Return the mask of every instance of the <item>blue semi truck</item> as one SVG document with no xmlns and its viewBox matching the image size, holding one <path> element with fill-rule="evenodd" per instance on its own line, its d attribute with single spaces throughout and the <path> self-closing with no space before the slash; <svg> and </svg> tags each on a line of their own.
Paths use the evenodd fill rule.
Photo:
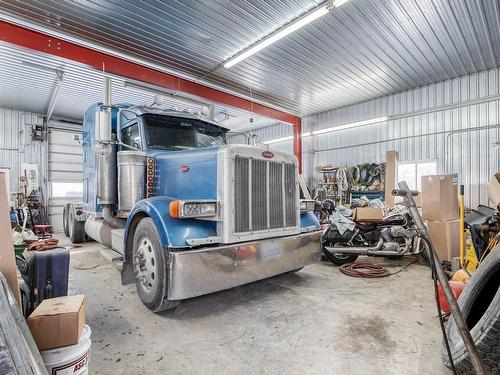
<svg viewBox="0 0 500 375">
<path fill-rule="evenodd" d="M 294 155 L 248 145 L 226 145 L 227 129 L 204 116 L 187 112 L 131 105 L 111 105 L 111 96 L 108 89 L 104 102 L 91 106 L 84 115 L 83 138 L 78 140 L 83 147 L 83 203 L 67 203 L 64 216 L 65 232 L 75 244 L 92 238 L 113 250 L 123 262 L 122 284 L 135 283 L 142 302 L 155 313 L 175 307 L 181 300 L 218 291 L 284 273 L 296 271 L 321 259 L 321 234 L 318 221 L 313 213 L 313 201 L 300 199 L 297 160 Z"/>
</svg>

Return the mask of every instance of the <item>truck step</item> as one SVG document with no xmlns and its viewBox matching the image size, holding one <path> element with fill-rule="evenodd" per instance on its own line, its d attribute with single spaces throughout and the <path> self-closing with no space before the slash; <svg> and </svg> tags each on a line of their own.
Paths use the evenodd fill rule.
<svg viewBox="0 0 500 375">
<path fill-rule="evenodd" d="M 123 261 L 123 255 L 111 249 L 104 249 L 106 250 L 101 250 L 101 255 L 106 259 L 112 262 L 119 261 Z"/>
<path fill-rule="evenodd" d="M 124 234 L 125 230 L 123 229 L 114 229 L 112 230 L 111 231 L 111 246 L 113 250 L 123 255 L 124 241 Z"/>
</svg>

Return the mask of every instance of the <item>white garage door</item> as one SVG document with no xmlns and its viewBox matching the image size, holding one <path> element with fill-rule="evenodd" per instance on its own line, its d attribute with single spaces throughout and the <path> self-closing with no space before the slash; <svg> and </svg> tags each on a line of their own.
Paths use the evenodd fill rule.
<svg viewBox="0 0 500 375">
<path fill-rule="evenodd" d="M 62 215 L 65 202 L 72 201 L 82 201 L 82 148 L 74 139 L 74 135 L 78 134 L 81 138 L 81 128 L 74 129 L 49 128 L 48 171 L 49 211 L 49 219 L 55 233 L 63 231 L 62 222 Z"/>
</svg>

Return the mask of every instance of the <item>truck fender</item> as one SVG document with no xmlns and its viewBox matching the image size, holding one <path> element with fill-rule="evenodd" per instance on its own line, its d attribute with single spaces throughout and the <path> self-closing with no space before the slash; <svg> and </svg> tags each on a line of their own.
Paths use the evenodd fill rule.
<svg viewBox="0 0 500 375">
<path fill-rule="evenodd" d="M 174 200 L 174 198 L 164 196 L 162 197 L 157 197 L 144 199 L 136 203 L 129 215 L 125 229 L 125 233 L 124 237 L 126 242 L 130 234 L 132 237 L 139 220 L 147 216 L 153 220 L 158 230 L 163 247 L 170 247 L 171 245 L 168 233 L 167 222 L 170 218 L 169 213 L 169 208 L 170 202 Z"/>
<path fill-rule="evenodd" d="M 161 243 L 165 249 L 173 248 L 180 249 L 190 247 L 186 240 L 193 238 L 205 238 L 216 235 L 216 224 L 210 221 L 191 219 L 178 219 L 170 217 L 169 210 L 169 205 L 175 198 L 163 196 L 144 199 L 136 203 L 129 215 L 125 229 L 124 240 L 124 250 L 122 280 L 124 284 L 133 282 L 133 277 L 132 264 L 131 260 L 132 256 L 133 240 L 136 227 L 142 218 L 149 217 L 153 220 L 160 236 Z"/>
<path fill-rule="evenodd" d="M 175 199 L 168 197 L 153 197 L 155 198 L 144 199 L 136 203 L 129 214 L 125 228 L 124 239 L 124 243 L 123 266 L 121 275 L 123 285 L 129 284 L 134 282 L 134 279 L 132 263 L 132 258 L 133 240 L 136 228 L 139 223 L 143 218 L 150 217 L 154 222 L 158 230 L 162 244 L 166 248 L 170 247 L 170 242 L 167 227 L 163 218 L 165 217 L 169 217 L 168 209 L 170 202 Z"/>
</svg>

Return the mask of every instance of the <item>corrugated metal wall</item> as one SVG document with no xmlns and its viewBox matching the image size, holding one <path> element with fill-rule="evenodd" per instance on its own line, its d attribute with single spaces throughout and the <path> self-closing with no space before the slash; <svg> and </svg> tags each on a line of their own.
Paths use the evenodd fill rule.
<svg viewBox="0 0 500 375">
<path fill-rule="evenodd" d="M 261 142 L 267 140 L 280 138 L 294 135 L 293 134 L 293 128 L 291 125 L 284 123 L 278 123 L 273 125 L 259 128 L 251 131 L 256 137 L 256 141 Z M 242 134 L 230 134 L 228 137 L 228 143 L 237 144 L 237 143 L 244 144 L 247 142 L 247 138 Z M 283 141 L 279 143 L 284 143 Z"/>
<path fill-rule="evenodd" d="M 400 161 L 438 159 L 438 173 L 458 173 L 460 182 L 465 185 L 466 205 L 473 208 L 480 204 L 488 204 L 486 185 L 492 175 L 500 169 L 500 75 L 500 68 L 446 81 L 361 103 L 305 117 L 302 122 L 304 132 L 380 117 L 389 117 L 385 122 L 303 138 L 303 168 L 306 181 L 312 187 L 317 177 L 314 169 L 317 164 L 349 165 L 374 161 L 384 161 L 386 150 L 398 150 Z M 259 142 L 292 135 L 292 127 L 283 124 L 255 130 Z M 292 140 L 270 144 L 270 148 L 292 152 Z M 230 142 L 241 141 L 234 137 Z"/>
<path fill-rule="evenodd" d="M 459 173 L 459 182 L 465 184 L 466 205 L 473 208 L 480 204 L 487 204 L 488 200 L 485 186 L 490 177 L 500 169 L 500 163 L 498 143 L 500 139 L 500 69 L 494 69 L 489 71 L 446 81 L 366 102 L 318 114 L 304 118 L 304 131 L 319 129 L 352 122 L 385 116 L 390 119 L 386 122 L 319 135 L 313 137 L 314 151 L 313 163 L 304 162 L 305 172 L 310 182 L 315 176 L 311 165 L 330 163 L 338 165 L 349 165 L 370 161 L 384 161 L 386 150 L 398 150 L 400 161 L 438 159 L 438 173 Z"/>
<path fill-rule="evenodd" d="M 19 180 L 22 163 L 36 163 L 39 165 L 40 181 L 44 197 L 47 198 L 45 181 L 47 160 L 46 158 L 47 142 L 31 141 L 31 125 L 36 123 L 41 124 L 42 119 L 40 115 L 8 109 L 9 108 L 0 108 L 0 168 L 10 168 L 10 191 L 19 191 Z"/>
</svg>

